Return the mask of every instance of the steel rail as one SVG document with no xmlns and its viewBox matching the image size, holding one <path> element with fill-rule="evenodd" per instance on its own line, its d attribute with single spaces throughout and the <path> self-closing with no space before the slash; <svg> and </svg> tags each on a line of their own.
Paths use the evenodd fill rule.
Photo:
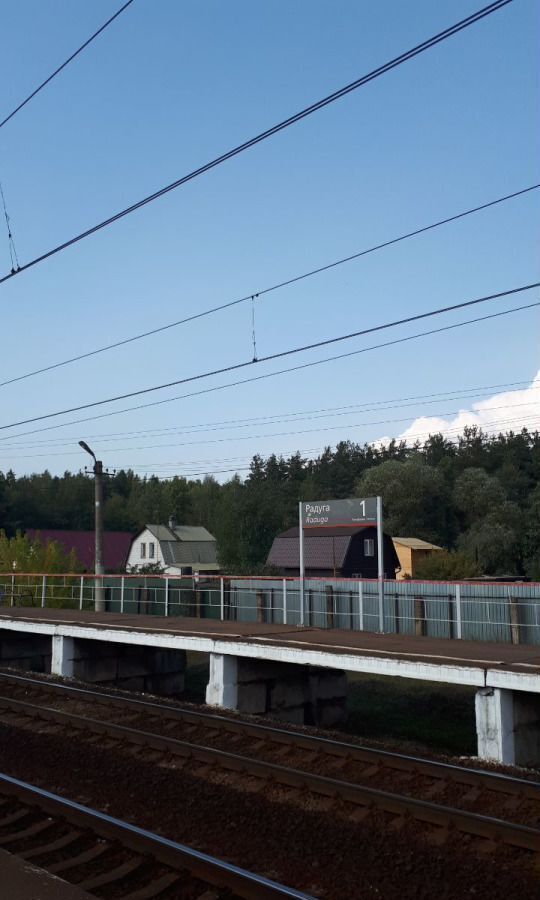
<svg viewBox="0 0 540 900">
<path fill-rule="evenodd" d="M 507 794 L 517 794 L 540 802 L 540 782 L 487 770 L 471 769 L 454 764 L 336 740 L 306 734 L 259 723 L 241 721 L 220 715 L 93 690 L 7 673 L 0 673 L 0 678 L 8 682 L 33 685 L 47 691 L 58 692 L 77 699 L 98 700 L 105 705 L 144 712 L 151 712 L 164 718 L 175 719 L 239 734 L 253 735 L 280 743 L 340 757 L 381 762 L 385 766 L 403 771 L 414 769 L 417 773 L 449 780 Z"/>
<path fill-rule="evenodd" d="M 440 804 L 311 773 L 307 771 L 261 761 L 248 757 L 124 726 L 0 696 L 0 707 L 18 711 L 29 717 L 71 726 L 116 739 L 122 740 L 205 763 L 217 764 L 222 768 L 263 778 L 268 781 L 295 788 L 305 789 L 318 794 L 369 808 L 374 807 L 401 817 L 406 816 L 447 830 L 451 828 L 470 835 L 495 840 L 540 854 L 540 829 L 518 824 Z"/>
<path fill-rule="evenodd" d="M 85 828 L 108 839 L 119 842 L 122 846 L 141 854 L 151 856 L 170 868 L 187 870 L 202 880 L 220 888 L 232 890 L 237 895 L 248 900 L 274 900 L 278 898 L 292 898 L 296 900 L 314 900 L 311 896 L 273 881 L 144 829 L 52 793 L 39 787 L 27 783 L 0 772 L 0 793 L 13 797 L 25 803 L 36 805 L 48 814 L 60 817 L 79 827 Z"/>
</svg>

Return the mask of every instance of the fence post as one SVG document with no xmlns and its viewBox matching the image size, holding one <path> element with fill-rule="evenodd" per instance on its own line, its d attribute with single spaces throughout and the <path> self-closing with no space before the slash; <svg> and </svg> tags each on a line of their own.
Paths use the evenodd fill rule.
<svg viewBox="0 0 540 900">
<path fill-rule="evenodd" d="M 460 584 L 455 584 L 455 594 L 456 616 L 456 639 L 462 639 L 462 616 L 461 593 L 461 588 Z"/>
<path fill-rule="evenodd" d="M 164 591 L 165 589 L 164 610 L 164 615 L 167 617 L 169 614 L 169 579 L 167 576 L 165 579 L 165 586 Z"/>
<path fill-rule="evenodd" d="M 359 620 L 359 630 L 364 631 L 364 614 L 363 591 L 363 585 L 362 581 L 358 581 L 358 588 Z"/>
<path fill-rule="evenodd" d="M 425 600 L 420 597 L 414 597 L 415 613 L 415 634 L 418 636 L 426 636 Z"/>
<path fill-rule="evenodd" d="M 42 589 L 41 606 L 44 607 L 46 606 L 46 594 L 47 580 L 47 576 L 43 574 L 42 579 Z"/>
<path fill-rule="evenodd" d="M 262 590 L 256 591 L 257 615 L 257 619 L 258 623 L 264 623 L 265 619 L 265 611 L 264 594 Z"/>
<path fill-rule="evenodd" d="M 224 622 L 225 616 L 225 608 L 224 585 L 224 578 L 220 576 L 220 620 Z"/>
<path fill-rule="evenodd" d="M 520 644 L 520 632 L 519 609 L 518 601 L 516 597 L 511 594 L 510 588 L 508 588 L 508 596 L 510 616 L 511 634 L 511 640 L 512 644 Z"/>
<path fill-rule="evenodd" d="M 332 585 L 326 585 L 326 603 L 327 623 L 327 627 L 332 628 L 334 627 L 334 602 L 333 589 Z"/>
<path fill-rule="evenodd" d="M 84 577 L 82 574 L 80 577 L 79 604 L 79 609 L 81 610 L 83 609 L 84 591 Z"/>
<path fill-rule="evenodd" d="M 282 590 L 283 612 L 283 624 L 287 624 L 287 585 L 286 578 L 283 578 L 282 585 Z"/>
<path fill-rule="evenodd" d="M 120 613 L 124 613 L 125 588 L 125 579 L 122 575 L 121 581 L 120 594 Z"/>
</svg>

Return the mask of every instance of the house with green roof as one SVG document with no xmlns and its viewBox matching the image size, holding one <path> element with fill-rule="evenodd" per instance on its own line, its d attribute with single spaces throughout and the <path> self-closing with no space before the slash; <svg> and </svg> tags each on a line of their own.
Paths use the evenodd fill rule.
<svg viewBox="0 0 540 900">
<path fill-rule="evenodd" d="M 179 525 L 171 518 L 168 525 L 158 524 L 148 524 L 132 540 L 126 567 L 128 572 L 135 572 L 150 566 L 160 568 L 165 574 L 173 576 L 200 574 L 214 574 L 220 572 L 217 557 L 217 542 L 207 529 L 201 526 Z"/>
</svg>

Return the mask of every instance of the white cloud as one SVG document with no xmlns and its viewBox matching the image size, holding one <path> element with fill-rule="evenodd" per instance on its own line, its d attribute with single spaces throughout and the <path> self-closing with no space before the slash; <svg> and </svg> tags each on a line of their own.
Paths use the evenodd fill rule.
<svg viewBox="0 0 540 900">
<path fill-rule="evenodd" d="M 394 438 L 412 443 L 417 439 L 423 442 L 430 434 L 441 433 L 451 439 L 461 434 L 466 426 L 477 426 L 487 433 L 496 433 L 510 431 L 518 432 L 524 427 L 534 431 L 540 428 L 540 368 L 529 387 L 495 394 L 487 399 L 476 402 L 468 409 L 462 409 L 455 415 L 448 419 L 435 416 L 419 416 L 403 431 Z M 376 441 L 377 445 L 388 443 L 391 438 L 385 437 Z"/>
</svg>

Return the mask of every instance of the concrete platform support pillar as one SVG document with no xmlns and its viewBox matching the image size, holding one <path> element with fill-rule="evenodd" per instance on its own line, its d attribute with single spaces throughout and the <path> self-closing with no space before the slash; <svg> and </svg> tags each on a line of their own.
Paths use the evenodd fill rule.
<svg viewBox="0 0 540 900">
<path fill-rule="evenodd" d="M 478 744 L 478 754 L 481 758 L 495 760 L 501 763 L 510 765 L 533 766 L 540 764 L 540 695 L 536 694 L 493 688 L 486 688 L 477 692 L 475 701 Z"/>
<path fill-rule="evenodd" d="M 256 715 L 269 714 L 281 719 L 298 724 L 313 724 L 330 727 L 344 721 L 346 717 L 347 678 L 343 672 L 300 665 L 215 654 L 210 655 L 210 677 L 205 699 L 208 704 Z"/>
<path fill-rule="evenodd" d="M 63 642 L 53 646 L 53 667 L 53 672 L 91 683 L 117 686 L 127 690 L 143 691 L 160 695 L 170 696 L 183 693 L 185 683 L 186 654 L 184 650 L 162 649 L 149 646 L 140 646 L 80 639 L 59 638 L 55 636 L 54 641 Z M 71 659 L 71 668 L 69 672 L 66 667 Z M 54 661 L 56 645 L 56 657 L 58 662 Z M 60 671 L 62 664 L 64 669 Z"/>
<path fill-rule="evenodd" d="M 71 679 L 74 675 L 74 660 L 75 656 L 74 639 L 69 637 L 65 637 L 60 635 L 53 635 L 52 640 L 51 674 L 62 676 Z"/>
<path fill-rule="evenodd" d="M 206 690 L 206 704 L 234 710 L 238 709 L 238 659 L 233 656 L 211 653 L 209 664 L 209 680 Z"/>
</svg>

